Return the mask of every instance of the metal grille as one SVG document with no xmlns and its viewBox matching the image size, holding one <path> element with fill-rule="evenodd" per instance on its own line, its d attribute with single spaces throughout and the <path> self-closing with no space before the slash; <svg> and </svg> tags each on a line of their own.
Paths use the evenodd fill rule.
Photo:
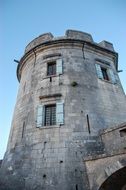
<svg viewBox="0 0 126 190">
<path fill-rule="evenodd" d="M 56 105 L 47 105 L 49 106 L 45 106 L 45 126 L 51 125 L 55 125 L 56 123 Z"/>
<path fill-rule="evenodd" d="M 47 75 L 50 76 L 51 75 L 55 75 L 56 73 L 56 62 L 50 62 L 52 63 L 48 63 L 47 71 Z"/>
</svg>

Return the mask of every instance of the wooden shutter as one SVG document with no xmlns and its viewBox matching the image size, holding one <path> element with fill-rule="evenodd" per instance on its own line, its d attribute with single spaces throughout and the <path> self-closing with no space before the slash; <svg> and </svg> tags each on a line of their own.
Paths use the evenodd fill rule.
<svg viewBox="0 0 126 190">
<path fill-rule="evenodd" d="M 117 83 L 117 81 L 114 73 L 112 69 L 109 69 L 109 73 L 112 83 L 115 83 L 113 84 Z"/>
<path fill-rule="evenodd" d="M 59 124 L 64 124 L 64 103 L 62 102 L 57 102 L 56 107 L 56 123 Z"/>
<path fill-rule="evenodd" d="M 56 74 L 62 74 L 63 72 L 63 68 L 62 59 L 58 59 L 56 62 Z"/>
<path fill-rule="evenodd" d="M 43 126 L 44 112 L 44 106 L 43 105 L 39 105 L 38 107 L 37 105 L 37 111 L 36 120 L 37 124 L 36 122 L 36 127 L 40 128 L 41 127 Z"/>
<path fill-rule="evenodd" d="M 119 79 L 118 74 L 114 73 L 115 79 L 116 79 L 116 83 L 118 83 Z"/>
<path fill-rule="evenodd" d="M 101 66 L 99 64 L 95 64 L 96 70 L 98 77 L 98 78 L 103 79 L 103 74 L 102 73 Z"/>
</svg>

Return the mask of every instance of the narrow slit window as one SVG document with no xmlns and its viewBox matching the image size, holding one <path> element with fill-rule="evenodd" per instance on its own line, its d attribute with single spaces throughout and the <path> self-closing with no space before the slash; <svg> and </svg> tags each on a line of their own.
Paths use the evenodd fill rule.
<svg viewBox="0 0 126 190">
<path fill-rule="evenodd" d="M 87 119 L 87 124 L 89 135 L 91 133 L 90 126 L 89 118 L 88 113 L 86 117 Z"/>
<path fill-rule="evenodd" d="M 56 125 L 56 104 L 52 105 L 46 105 L 45 108 L 45 126 Z"/>
<path fill-rule="evenodd" d="M 25 81 L 23 88 L 23 92 L 25 92 L 26 88 L 26 83 Z"/>
<path fill-rule="evenodd" d="M 23 122 L 22 133 L 22 139 L 24 137 L 25 127 L 25 122 Z"/>
<path fill-rule="evenodd" d="M 56 73 L 56 62 L 54 61 L 55 62 L 51 62 L 47 64 L 47 76 L 55 75 Z"/>
<path fill-rule="evenodd" d="M 78 184 L 76 184 L 76 190 L 78 190 Z"/>
</svg>

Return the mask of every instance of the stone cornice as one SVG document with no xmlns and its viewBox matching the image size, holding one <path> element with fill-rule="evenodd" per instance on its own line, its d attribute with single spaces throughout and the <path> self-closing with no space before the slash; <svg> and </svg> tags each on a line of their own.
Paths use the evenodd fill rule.
<svg viewBox="0 0 126 190">
<path fill-rule="evenodd" d="M 116 52 L 101 46 L 99 44 L 92 42 L 82 40 L 78 39 L 74 39 L 68 38 L 65 39 L 63 38 L 59 39 L 60 38 L 53 40 L 44 42 L 39 44 L 32 48 L 24 54 L 24 55 L 21 59 L 17 67 L 17 77 L 20 82 L 21 75 L 21 71 L 24 64 L 24 62 L 28 56 L 32 54 L 41 49 L 50 48 L 54 47 L 58 45 L 58 46 L 75 45 L 73 46 L 81 45 L 83 49 L 83 46 L 87 45 L 88 47 L 93 48 L 94 51 L 96 51 L 96 50 L 101 52 L 103 51 L 105 53 L 113 55 L 114 59 L 114 64 L 115 62 L 116 69 L 118 69 L 118 53 L 116 53 Z"/>
</svg>

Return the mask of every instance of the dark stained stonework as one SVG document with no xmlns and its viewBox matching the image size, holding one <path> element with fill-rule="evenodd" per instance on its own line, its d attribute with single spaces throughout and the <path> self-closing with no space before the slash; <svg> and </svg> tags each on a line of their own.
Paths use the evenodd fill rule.
<svg viewBox="0 0 126 190">
<path fill-rule="evenodd" d="M 0 190 L 118 190 L 125 190 L 126 184 L 126 105 L 126 97 L 123 90 L 117 73 L 118 67 L 118 55 L 110 42 L 104 41 L 95 44 L 91 35 L 80 31 L 67 30 L 65 36 L 56 38 L 50 33 L 43 34 L 35 39 L 26 46 L 25 53 L 18 64 L 17 71 L 17 76 L 20 83 L 16 104 L 13 117 L 11 130 L 6 153 L 2 162 L 0 170 Z M 36 115 L 38 106 L 43 105 L 57 104 L 57 102 L 64 102 L 64 122 L 56 125 L 37 127 L 37 122 Z M 52 76 L 47 76 L 47 64 L 51 62 L 57 62 L 57 60 L 62 60 L 62 73 L 57 73 Z M 98 78 L 96 64 L 100 65 L 109 77 L 109 80 Z M 110 71 L 113 72 L 116 82 L 114 82 L 110 76 Z"/>
<path fill-rule="evenodd" d="M 0 162 L 0 166 L 1 168 L 2 161 L 1 159 Z"/>
</svg>

